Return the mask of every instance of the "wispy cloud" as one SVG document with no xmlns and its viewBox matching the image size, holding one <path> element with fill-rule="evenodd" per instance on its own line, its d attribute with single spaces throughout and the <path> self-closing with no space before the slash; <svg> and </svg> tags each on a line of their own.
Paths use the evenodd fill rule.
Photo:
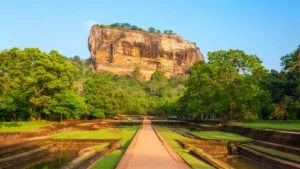
<svg viewBox="0 0 300 169">
<path fill-rule="evenodd" d="M 85 20 L 87 21 L 83 21 L 82 24 L 84 26 L 84 30 L 89 31 L 91 27 L 92 26 L 96 24 L 99 24 L 99 22 L 95 20 Z"/>
</svg>

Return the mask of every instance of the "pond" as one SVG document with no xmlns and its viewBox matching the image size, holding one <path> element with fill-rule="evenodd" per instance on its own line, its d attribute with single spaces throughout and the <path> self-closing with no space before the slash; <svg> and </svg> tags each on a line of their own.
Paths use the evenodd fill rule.
<svg viewBox="0 0 300 169">
<path fill-rule="evenodd" d="M 237 156 L 230 157 L 221 156 L 219 157 L 215 158 L 219 160 L 220 160 L 235 168 L 240 169 L 244 168 L 247 169 L 270 169 L 270 168 L 263 166 L 253 161 L 244 159 L 244 158 Z"/>
</svg>

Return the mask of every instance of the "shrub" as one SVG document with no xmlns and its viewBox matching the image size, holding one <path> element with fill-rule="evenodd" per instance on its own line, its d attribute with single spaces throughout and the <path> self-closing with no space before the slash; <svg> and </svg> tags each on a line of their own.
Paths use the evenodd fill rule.
<svg viewBox="0 0 300 169">
<path fill-rule="evenodd" d="M 105 118 L 105 116 L 104 112 L 100 109 L 94 109 L 94 110 L 91 115 L 95 118 L 102 118 L 100 119 Z"/>
<path fill-rule="evenodd" d="M 13 122 L 11 123 L 5 123 L 4 126 L 7 127 L 20 127 L 23 125 L 21 123 Z"/>
</svg>

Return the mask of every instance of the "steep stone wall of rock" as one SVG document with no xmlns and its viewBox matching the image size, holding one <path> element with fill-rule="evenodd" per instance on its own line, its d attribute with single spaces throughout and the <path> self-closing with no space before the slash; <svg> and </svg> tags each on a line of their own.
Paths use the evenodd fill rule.
<svg viewBox="0 0 300 169">
<path fill-rule="evenodd" d="M 151 33 L 131 30 L 112 28 L 101 28 L 98 26 L 93 26 L 91 29 L 88 44 L 92 59 L 92 65 L 96 71 L 109 71 L 121 75 L 130 74 L 136 67 L 140 67 L 143 74 L 148 80 L 152 73 L 157 70 L 165 71 L 167 76 L 180 75 L 184 74 L 191 67 L 195 61 L 204 59 L 197 46 L 183 39 L 183 37 L 176 35 Z"/>
</svg>

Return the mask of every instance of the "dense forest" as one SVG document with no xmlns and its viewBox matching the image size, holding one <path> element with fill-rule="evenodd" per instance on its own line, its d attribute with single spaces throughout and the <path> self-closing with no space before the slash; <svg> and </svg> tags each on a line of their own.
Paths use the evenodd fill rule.
<svg viewBox="0 0 300 169">
<path fill-rule="evenodd" d="M 170 115 L 182 118 L 212 118 L 245 120 L 252 119 L 300 119 L 300 46 L 293 52 L 282 57 L 282 71 L 268 70 L 262 65 L 262 61 L 255 55 L 249 55 L 241 50 L 217 51 L 209 52 L 207 62 L 199 61 L 194 64 L 188 72 L 189 76 L 167 78 L 164 72 L 158 71 L 153 73 L 150 80 L 146 81 L 138 66 L 129 76 L 120 76 L 109 73 L 98 73 L 91 70 L 89 60 L 82 60 L 77 56 L 68 58 L 55 51 L 45 53 L 36 48 L 27 48 L 23 50 L 16 48 L 5 50 L 0 53 L 0 121 L 16 121 L 40 119 L 55 120 L 109 118 L 124 114 L 137 114 Z"/>
</svg>

